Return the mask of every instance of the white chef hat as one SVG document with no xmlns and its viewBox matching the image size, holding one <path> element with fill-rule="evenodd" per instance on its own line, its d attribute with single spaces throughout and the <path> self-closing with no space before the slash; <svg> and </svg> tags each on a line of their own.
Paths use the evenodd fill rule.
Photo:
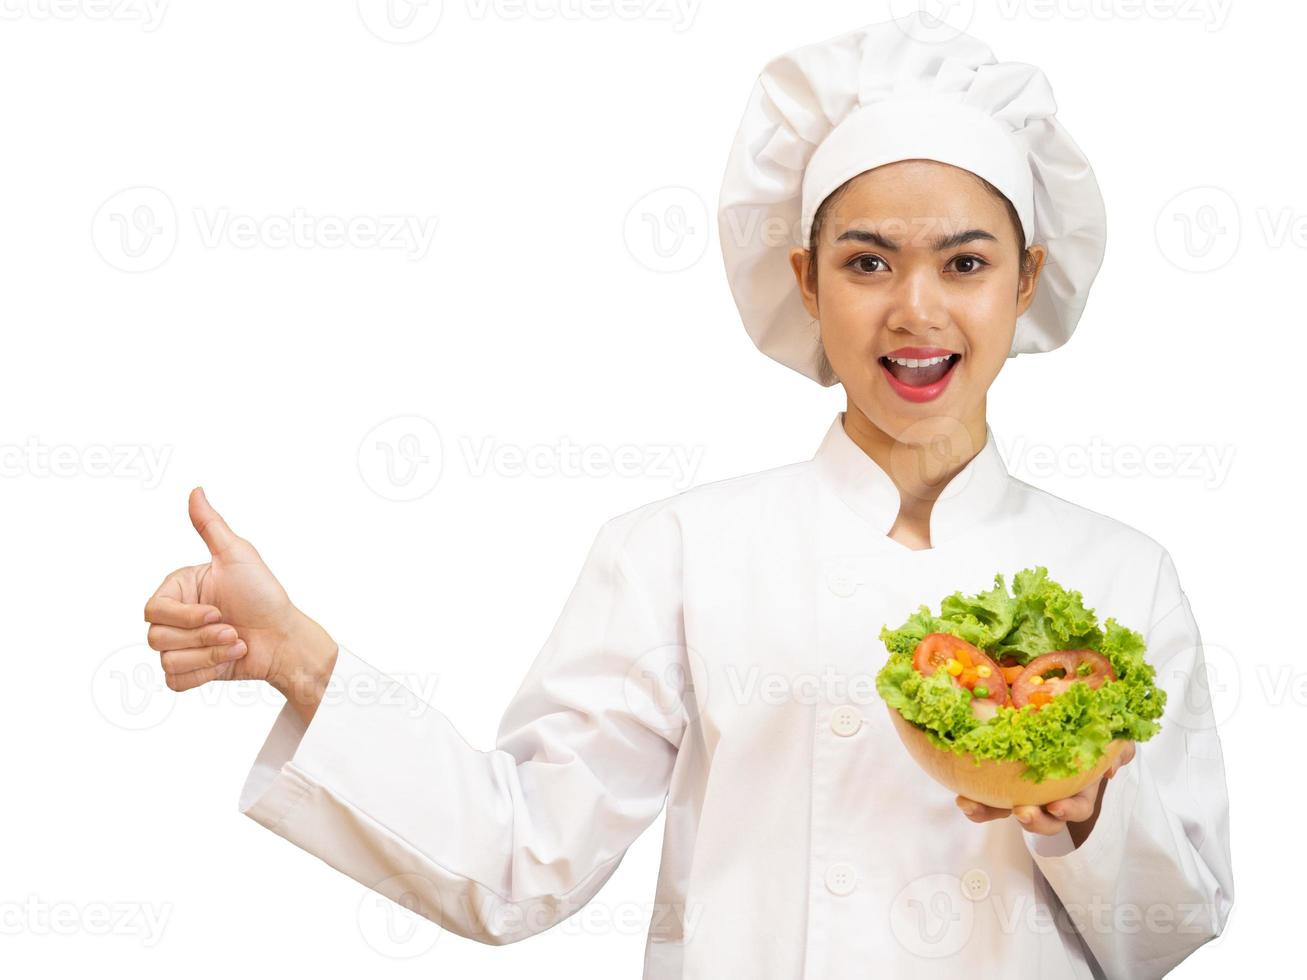
<svg viewBox="0 0 1307 980">
<path fill-rule="evenodd" d="M 1052 350 L 1070 339 L 1102 260 L 1105 240 L 1105 207 L 1089 162 L 1054 117 L 1057 108 L 1047 79 L 1036 66 L 997 61 L 988 46 L 963 32 L 939 39 L 939 26 L 915 12 L 790 51 L 771 60 L 757 78 L 729 156 L 720 196 L 717 225 L 729 283 L 749 336 L 767 356 L 819 381 L 820 329 L 803 305 L 787 255 L 794 244 L 807 247 L 814 213 L 824 198 L 847 180 L 879 165 L 910 158 L 932 159 L 966 169 L 989 181 L 1014 204 L 1029 244 L 1044 243 L 1049 253 L 1030 309 L 1018 319 L 1009 356 Z"/>
</svg>

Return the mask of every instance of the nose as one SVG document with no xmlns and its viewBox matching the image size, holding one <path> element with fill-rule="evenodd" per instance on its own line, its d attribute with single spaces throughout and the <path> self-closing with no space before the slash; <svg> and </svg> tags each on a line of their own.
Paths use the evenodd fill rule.
<svg viewBox="0 0 1307 980">
<path fill-rule="evenodd" d="M 911 270 L 898 278 L 894 284 L 887 325 L 890 330 L 904 333 L 925 334 L 933 330 L 943 329 L 948 322 L 941 285 L 932 268 L 924 267 Z"/>
</svg>

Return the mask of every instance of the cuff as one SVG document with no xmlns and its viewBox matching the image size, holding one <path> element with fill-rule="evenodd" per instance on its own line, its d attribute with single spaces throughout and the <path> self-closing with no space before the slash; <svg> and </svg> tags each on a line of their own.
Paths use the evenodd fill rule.
<svg viewBox="0 0 1307 980">
<path fill-rule="evenodd" d="M 342 646 L 338 645 L 336 660 L 321 701 L 310 723 L 306 724 L 289 702 L 282 707 L 243 785 L 238 805 L 241 812 L 273 831 L 309 792 L 313 784 L 305 776 L 305 758 L 311 746 L 343 728 L 335 716 L 348 712 L 349 679 L 372 670 Z"/>
<path fill-rule="evenodd" d="M 1127 774 L 1127 767 L 1123 767 L 1107 784 L 1097 820 L 1089 836 L 1076 848 L 1066 827 L 1056 835 L 1042 835 L 1022 827 L 1021 832 L 1028 850 L 1035 862 L 1046 875 L 1055 874 L 1077 877 L 1094 868 L 1101 873 L 1100 860 L 1113 849 L 1110 845 L 1118 844 L 1125 839 L 1130 809 L 1128 804 L 1133 795 L 1132 774 Z"/>
</svg>

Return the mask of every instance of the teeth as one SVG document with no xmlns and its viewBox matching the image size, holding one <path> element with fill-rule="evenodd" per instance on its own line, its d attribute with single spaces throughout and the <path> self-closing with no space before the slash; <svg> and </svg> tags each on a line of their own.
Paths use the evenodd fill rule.
<svg viewBox="0 0 1307 980">
<path fill-rule="evenodd" d="M 903 358 L 887 356 L 887 359 L 894 363 L 911 368 L 926 367 L 941 363 L 948 360 L 952 355 L 945 355 L 925 359 Z"/>
</svg>

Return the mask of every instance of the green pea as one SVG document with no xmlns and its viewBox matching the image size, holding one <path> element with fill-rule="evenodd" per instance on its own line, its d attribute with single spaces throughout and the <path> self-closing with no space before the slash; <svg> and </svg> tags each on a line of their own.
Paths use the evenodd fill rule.
<svg viewBox="0 0 1307 980">
<path fill-rule="evenodd" d="M 978 685 L 973 688 L 973 693 L 975 697 L 983 699 L 988 697 L 990 693 L 988 687 L 984 685 Z"/>
</svg>

